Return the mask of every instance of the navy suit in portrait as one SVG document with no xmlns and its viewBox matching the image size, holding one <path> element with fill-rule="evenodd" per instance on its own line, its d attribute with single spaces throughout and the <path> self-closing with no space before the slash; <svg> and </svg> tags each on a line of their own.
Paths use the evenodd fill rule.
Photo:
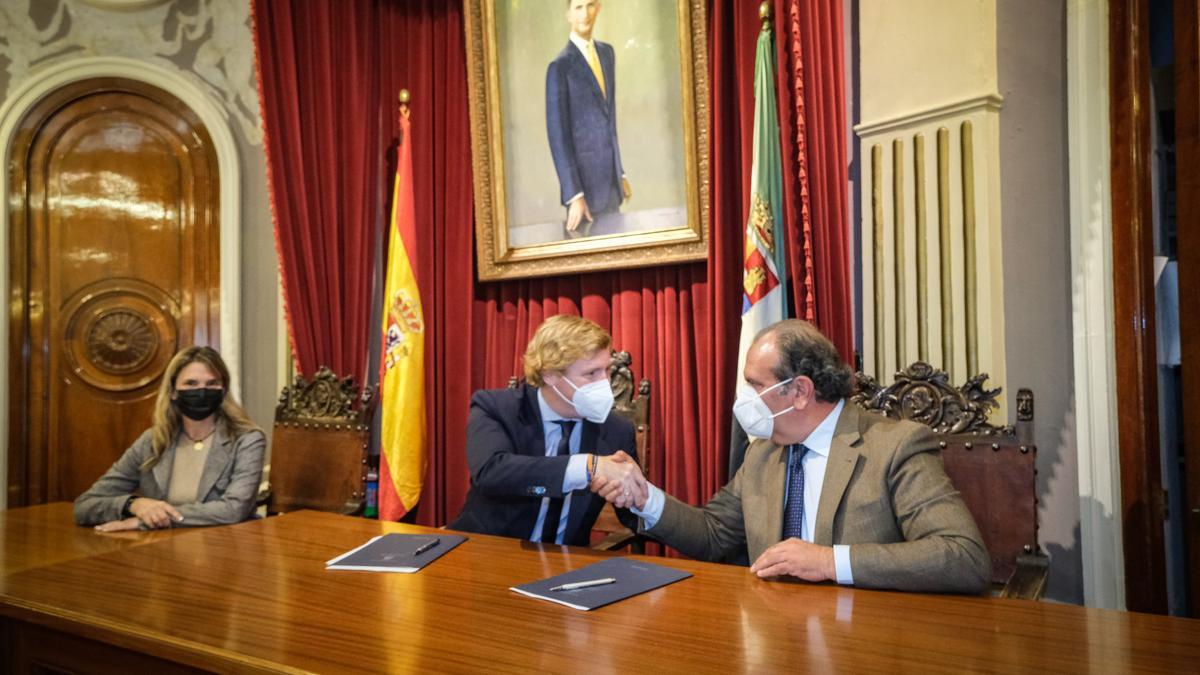
<svg viewBox="0 0 1200 675">
<path fill-rule="evenodd" d="M 546 117 L 550 149 L 560 182 L 561 202 L 564 206 L 576 195 L 582 192 L 593 216 L 618 210 L 622 200 L 621 178 L 624 174 L 618 145 L 615 103 L 615 55 L 612 45 L 598 41 L 593 41 L 604 77 L 607 96 L 601 90 L 584 55 L 571 41 L 548 66 L 546 81 Z"/>
<path fill-rule="evenodd" d="M 467 433 L 467 456 L 471 477 L 471 486 L 461 513 L 448 527 L 455 530 L 529 539 L 537 521 L 543 498 L 563 498 L 562 486 L 570 456 L 546 456 L 544 430 L 535 388 L 525 383 L 515 389 L 480 390 L 472 396 Z M 620 449 L 636 458 L 635 435 L 632 424 L 618 415 L 612 413 L 602 424 L 583 421 L 579 450 L 581 454 L 611 455 Z M 570 493 L 570 509 L 562 543 L 570 545 L 588 545 L 591 529 L 606 501 L 584 488 Z M 627 510 L 617 510 L 621 521 L 633 530 L 638 519 Z"/>
</svg>

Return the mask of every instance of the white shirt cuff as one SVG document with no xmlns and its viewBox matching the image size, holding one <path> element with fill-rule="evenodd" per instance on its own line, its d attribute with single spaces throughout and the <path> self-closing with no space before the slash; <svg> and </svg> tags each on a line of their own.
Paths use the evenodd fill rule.
<svg viewBox="0 0 1200 675">
<path fill-rule="evenodd" d="M 570 457 L 564 477 L 563 481 L 562 490 L 565 493 L 574 490 L 588 488 L 587 471 L 586 467 L 589 454 L 579 453 Z"/>
<path fill-rule="evenodd" d="M 570 198 L 566 203 L 568 205 L 573 202 L 583 197 L 585 193 L 579 192 Z"/>
<path fill-rule="evenodd" d="M 852 572 L 849 545 L 834 545 L 833 548 L 835 560 L 835 570 L 837 583 L 843 585 L 853 585 L 854 583 Z"/>
<path fill-rule="evenodd" d="M 635 506 L 629 509 L 636 515 L 642 519 L 644 529 L 649 530 L 656 524 L 661 517 L 665 504 L 665 495 L 663 491 L 652 484 L 647 483 L 648 493 L 648 497 L 644 509 L 639 509 Z"/>
</svg>

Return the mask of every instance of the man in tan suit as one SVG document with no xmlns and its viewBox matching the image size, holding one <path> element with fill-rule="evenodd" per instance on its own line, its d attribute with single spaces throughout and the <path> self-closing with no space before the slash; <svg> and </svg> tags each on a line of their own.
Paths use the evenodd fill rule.
<svg viewBox="0 0 1200 675">
<path fill-rule="evenodd" d="M 633 491 L 597 478 L 590 487 L 619 506 L 630 506 L 642 520 L 642 532 L 693 557 L 708 560 L 720 559 L 745 544 L 752 562 L 751 571 L 763 578 L 790 576 L 810 581 L 833 581 L 867 588 L 978 593 L 990 582 L 990 559 L 971 515 L 945 473 L 933 435 L 926 426 L 864 413 L 846 400 L 851 393 L 851 373 L 827 338 L 806 321 L 788 320 L 769 326 L 756 337 L 747 354 L 744 376 L 751 389 L 739 393 L 734 414 L 750 436 L 756 436 L 737 475 L 703 507 L 688 506 L 651 485 Z"/>
</svg>

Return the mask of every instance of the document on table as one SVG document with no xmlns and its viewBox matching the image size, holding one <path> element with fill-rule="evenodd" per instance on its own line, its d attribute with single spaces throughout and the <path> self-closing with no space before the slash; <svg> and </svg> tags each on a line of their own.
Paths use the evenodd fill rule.
<svg viewBox="0 0 1200 675">
<path fill-rule="evenodd" d="M 592 610 L 691 577 L 690 573 L 673 568 L 624 557 L 614 557 L 559 575 L 513 587 L 510 590 L 529 597 L 545 600 L 580 610 Z"/>
<path fill-rule="evenodd" d="M 416 572 L 467 540 L 464 536 L 448 534 L 400 534 L 394 533 L 374 537 L 364 544 L 326 562 L 326 570 L 348 570 L 411 573 Z"/>
</svg>

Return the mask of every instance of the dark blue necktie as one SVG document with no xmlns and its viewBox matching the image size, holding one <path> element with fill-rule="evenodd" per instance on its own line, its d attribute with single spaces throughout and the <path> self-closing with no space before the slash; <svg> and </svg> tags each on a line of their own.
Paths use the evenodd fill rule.
<svg viewBox="0 0 1200 675">
<path fill-rule="evenodd" d="M 804 472 L 802 460 L 808 449 L 803 445 L 797 445 L 791 454 L 788 478 L 787 496 L 784 515 L 783 538 L 801 538 L 804 520 Z"/>
<path fill-rule="evenodd" d="M 560 498 L 550 498 L 541 533 L 540 542 L 556 544 L 556 537 L 565 497 Z M 569 445 L 572 432 L 576 422 L 572 420 L 559 420 L 555 422 L 560 426 L 561 437 L 555 451 L 554 456 L 570 455 Z M 564 541 L 566 536 L 564 532 Z"/>
</svg>

